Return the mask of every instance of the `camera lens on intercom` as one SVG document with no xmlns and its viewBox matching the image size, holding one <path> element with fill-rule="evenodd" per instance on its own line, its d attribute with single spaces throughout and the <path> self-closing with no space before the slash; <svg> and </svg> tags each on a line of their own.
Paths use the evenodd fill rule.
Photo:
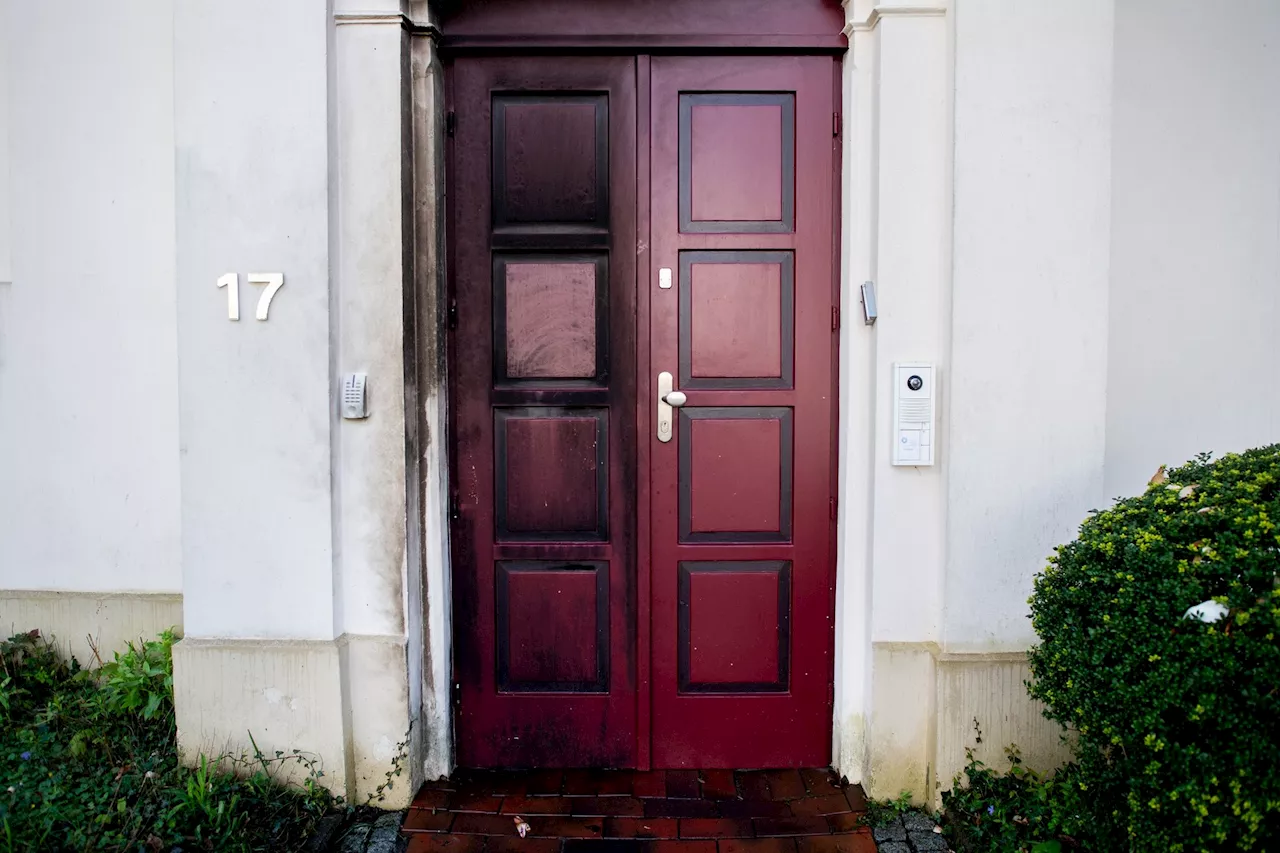
<svg viewBox="0 0 1280 853">
<path fill-rule="evenodd" d="M 911 375 L 907 381 L 908 388 L 913 391 L 917 391 L 921 389 L 923 385 L 923 379 L 918 375 Z"/>
</svg>

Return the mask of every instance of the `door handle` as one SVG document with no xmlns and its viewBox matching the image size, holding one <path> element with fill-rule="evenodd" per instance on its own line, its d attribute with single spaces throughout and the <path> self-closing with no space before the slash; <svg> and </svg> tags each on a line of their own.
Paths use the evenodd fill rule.
<svg viewBox="0 0 1280 853">
<path fill-rule="evenodd" d="M 683 406 L 687 400 L 686 395 L 682 392 L 673 389 L 673 376 L 670 372 L 662 371 L 658 376 L 657 425 L 657 439 L 662 442 L 668 442 L 672 439 L 673 419 L 673 409 Z"/>
</svg>

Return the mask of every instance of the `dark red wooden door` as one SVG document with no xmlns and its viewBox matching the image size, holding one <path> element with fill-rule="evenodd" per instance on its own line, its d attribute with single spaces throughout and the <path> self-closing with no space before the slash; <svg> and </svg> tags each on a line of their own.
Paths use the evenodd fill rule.
<svg viewBox="0 0 1280 853">
<path fill-rule="evenodd" d="M 652 250 L 649 257 L 650 411 L 656 409 L 657 375 L 665 370 L 688 400 L 675 411 L 670 441 L 659 441 L 656 419 L 649 431 L 652 499 L 652 760 L 655 767 L 761 767 L 825 765 L 830 759 L 834 576 L 832 567 L 834 283 L 833 254 L 833 60 L 827 57 L 654 58 L 651 67 Z"/>
<path fill-rule="evenodd" d="M 457 328 L 451 336 L 455 511 L 453 530 L 455 677 L 461 689 L 456 715 L 458 763 L 463 766 L 540 767 L 634 766 L 636 745 L 634 528 L 636 436 L 635 299 L 635 59 L 628 57 L 493 58 L 458 59 L 449 76 L 457 117 L 451 157 L 452 267 Z"/>
<path fill-rule="evenodd" d="M 456 715 L 458 764 L 465 766 L 775 767 L 824 764 L 829 760 L 833 623 L 834 249 L 833 60 L 829 57 L 578 57 L 459 57 L 448 76 L 457 125 L 451 144 L 451 274 L 457 322 L 451 338 L 455 678 L 461 689 Z M 658 375 L 664 371 L 686 397 L 664 442 L 657 433 Z"/>
</svg>

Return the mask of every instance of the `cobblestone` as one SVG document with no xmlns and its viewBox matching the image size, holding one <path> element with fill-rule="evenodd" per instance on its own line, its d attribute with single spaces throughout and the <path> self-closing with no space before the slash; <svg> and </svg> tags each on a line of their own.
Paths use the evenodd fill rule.
<svg viewBox="0 0 1280 853">
<path fill-rule="evenodd" d="M 406 812 L 389 812 L 380 814 L 369 811 L 357 815 L 351 824 L 337 832 L 327 827 L 325 832 L 318 832 L 309 850 L 320 853 L 403 853 L 408 842 L 401 835 L 400 828 Z"/>
<path fill-rule="evenodd" d="M 904 841 L 887 841 L 878 845 L 879 853 L 912 853 L 910 846 Z"/>
<path fill-rule="evenodd" d="M 949 847 L 932 819 L 922 812 L 909 812 L 889 823 L 873 829 L 873 837 L 877 843 L 879 853 L 947 853 Z"/>
<path fill-rule="evenodd" d="M 907 835 L 906 829 L 899 817 L 890 823 L 873 828 L 873 837 L 878 843 L 891 841 L 898 842 L 906 841 Z"/>
</svg>

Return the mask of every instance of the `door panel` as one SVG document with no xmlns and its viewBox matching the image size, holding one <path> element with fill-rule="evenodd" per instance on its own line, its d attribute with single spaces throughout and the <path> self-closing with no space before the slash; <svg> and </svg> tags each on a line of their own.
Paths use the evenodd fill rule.
<svg viewBox="0 0 1280 853">
<path fill-rule="evenodd" d="M 657 441 L 655 424 L 649 430 L 652 500 L 652 754 L 655 767 L 823 766 L 830 758 L 833 607 L 830 501 L 833 495 L 833 220 L 832 59 L 820 57 L 654 58 L 651 64 L 651 266 L 648 270 L 651 372 L 672 371 L 686 397 L 671 442 Z M 676 287 L 660 289 L 660 268 L 672 269 Z M 649 376 L 649 393 L 657 396 L 655 376 Z"/>
<path fill-rule="evenodd" d="M 635 61 L 631 58 L 491 58 L 457 59 L 449 75 L 457 120 L 451 151 L 452 275 L 457 327 L 451 336 L 455 511 L 453 531 L 455 678 L 461 688 L 456 718 L 458 764 L 476 767 L 633 766 L 635 759 L 635 394 Z"/>
<path fill-rule="evenodd" d="M 791 389 L 794 379 L 794 264 L 791 252 L 759 251 L 683 252 L 680 256 L 680 380 L 682 389 L 726 390 L 756 388 Z"/>
</svg>

